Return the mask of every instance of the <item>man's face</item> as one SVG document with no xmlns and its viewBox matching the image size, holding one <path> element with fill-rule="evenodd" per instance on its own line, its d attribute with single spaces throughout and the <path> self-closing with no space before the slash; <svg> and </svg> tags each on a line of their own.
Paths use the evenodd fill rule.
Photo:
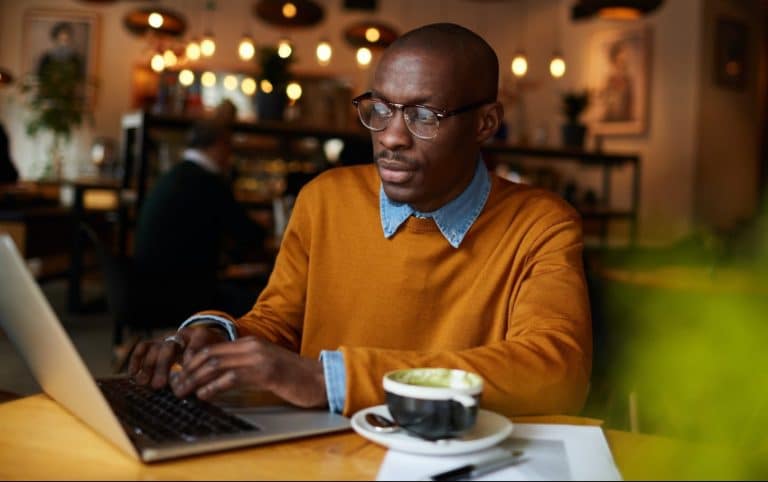
<svg viewBox="0 0 768 482">
<path fill-rule="evenodd" d="M 71 35 L 69 31 L 63 29 L 57 33 L 56 38 L 56 44 L 63 46 L 69 46 L 71 43 Z"/>
<path fill-rule="evenodd" d="M 397 110 L 385 130 L 372 133 L 374 156 L 385 193 L 392 200 L 409 204 L 419 211 L 428 212 L 438 209 L 460 194 L 472 180 L 476 164 L 476 127 L 477 111 L 472 111 L 440 120 L 437 137 L 425 140 L 415 137 L 408 129 L 401 111 Z M 418 51 L 402 49 L 384 57 L 376 72 L 372 90 L 375 96 L 391 102 L 405 104 L 420 104 L 447 110 L 452 110 L 478 100 L 471 92 L 461 95 L 462 84 L 449 59 Z M 463 98 L 468 95 L 474 97 L 468 101 Z"/>
</svg>

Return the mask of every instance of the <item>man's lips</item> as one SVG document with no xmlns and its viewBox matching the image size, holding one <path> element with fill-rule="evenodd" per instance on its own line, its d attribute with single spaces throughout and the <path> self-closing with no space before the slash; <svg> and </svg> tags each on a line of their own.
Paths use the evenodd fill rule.
<svg viewBox="0 0 768 482">
<path fill-rule="evenodd" d="M 383 182 L 395 184 L 401 184 L 410 180 L 416 171 L 410 165 L 394 161 L 386 161 L 380 159 L 377 163 L 378 165 L 380 176 Z"/>
</svg>

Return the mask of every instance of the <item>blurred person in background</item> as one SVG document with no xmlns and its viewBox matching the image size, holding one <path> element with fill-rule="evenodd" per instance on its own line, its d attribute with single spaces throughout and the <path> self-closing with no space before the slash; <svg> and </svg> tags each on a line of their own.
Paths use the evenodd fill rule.
<svg viewBox="0 0 768 482">
<path fill-rule="evenodd" d="M 182 319 L 201 309 L 211 307 L 242 314 L 250 309 L 257 293 L 232 282 L 219 279 L 221 270 L 233 253 L 261 252 L 267 233 L 266 228 L 250 218 L 246 210 L 234 197 L 230 176 L 233 165 L 231 124 L 234 120 L 234 105 L 226 101 L 217 110 L 213 118 L 197 122 L 188 133 L 187 146 L 181 156 L 181 161 L 157 180 L 142 207 L 137 224 L 134 254 L 136 271 L 139 278 L 144 281 L 142 301 L 150 307 L 157 306 L 162 313 L 154 313 L 152 317 L 173 320 Z"/>
</svg>

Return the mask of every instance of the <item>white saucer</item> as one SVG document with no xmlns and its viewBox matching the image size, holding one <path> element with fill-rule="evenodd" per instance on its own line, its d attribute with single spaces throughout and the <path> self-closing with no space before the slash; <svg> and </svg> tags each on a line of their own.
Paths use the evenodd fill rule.
<svg viewBox="0 0 768 482">
<path fill-rule="evenodd" d="M 513 425 L 507 418 L 493 412 L 479 409 L 476 425 L 460 438 L 429 441 L 408 434 L 401 430 L 389 433 L 376 432 L 365 419 L 366 414 L 371 412 L 391 418 L 387 405 L 380 405 L 364 409 L 354 414 L 351 420 L 352 428 L 360 435 L 374 442 L 394 450 L 412 453 L 430 455 L 452 455 L 478 451 L 494 445 L 507 438 L 513 430 Z"/>
</svg>

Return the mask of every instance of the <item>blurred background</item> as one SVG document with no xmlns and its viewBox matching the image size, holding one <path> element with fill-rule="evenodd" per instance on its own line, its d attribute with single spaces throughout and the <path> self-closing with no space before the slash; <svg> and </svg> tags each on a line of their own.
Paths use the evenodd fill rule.
<svg viewBox="0 0 768 482">
<path fill-rule="evenodd" d="M 685 477 L 759 478 L 768 475 L 764 427 L 768 426 L 768 377 L 766 307 L 768 296 L 768 121 L 768 32 L 768 2 L 761 0 L 325 0 L 279 1 L 257 0 L 0 0 L 0 159 L 18 175 L 0 177 L 0 231 L 10 234 L 96 375 L 117 371 L 132 343 L 161 326 L 134 324 L 129 274 L 137 217 L 155 182 L 181 159 L 188 129 L 227 99 L 236 107 L 231 183 L 236 199 L 269 234 L 264 246 L 232 249 L 222 256 L 220 276 L 256 293 L 267 277 L 296 193 L 310 178 L 335 166 L 372 162 L 369 135 L 359 125 L 350 99 L 367 90 L 382 49 L 407 30 L 430 22 L 456 22 L 478 32 L 495 48 L 501 65 L 500 98 L 506 113 L 501 132 L 484 149 L 484 162 L 499 176 L 552 189 L 577 208 L 584 218 L 585 264 L 593 312 L 595 355 L 591 393 L 583 414 L 604 420 L 604 426 L 691 442 L 697 450 L 646 463 L 666 464 Z M 39 390 L 4 336 L 0 340 L 0 389 L 23 395 Z"/>
</svg>

